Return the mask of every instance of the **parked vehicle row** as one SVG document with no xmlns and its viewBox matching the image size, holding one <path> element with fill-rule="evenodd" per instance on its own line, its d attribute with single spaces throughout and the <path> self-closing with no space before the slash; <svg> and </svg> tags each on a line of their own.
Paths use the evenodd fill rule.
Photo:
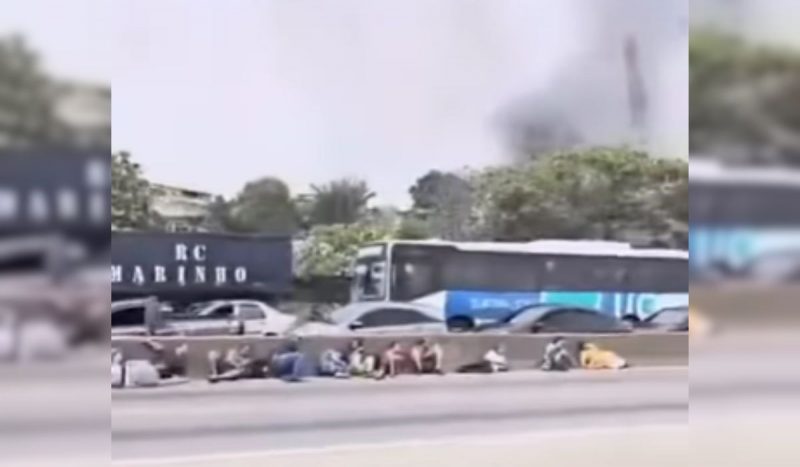
<svg viewBox="0 0 800 467">
<path fill-rule="evenodd" d="M 324 317 L 311 320 L 301 320 L 260 301 L 250 300 L 220 300 L 195 304 L 182 311 L 176 311 L 152 298 L 113 302 L 111 309 L 112 334 L 117 335 L 231 335 L 294 336 L 369 334 L 438 334 L 450 332 L 465 332 L 507 334 L 595 333 L 606 334 L 655 331 L 668 332 L 688 332 L 689 307 L 664 308 L 642 320 L 628 315 L 620 319 L 600 311 L 571 305 L 549 304 L 536 304 L 523 307 L 500 321 L 487 323 L 468 329 L 448 327 L 444 311 L 424 304 L 393 302 L 365 302 L 349 304 L 333 311 Z"/>
</svg>

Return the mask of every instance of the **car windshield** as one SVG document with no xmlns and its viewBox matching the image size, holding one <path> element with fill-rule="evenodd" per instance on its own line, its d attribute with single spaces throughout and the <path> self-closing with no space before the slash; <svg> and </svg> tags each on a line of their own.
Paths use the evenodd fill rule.
<svg viewBox="0 0 800 467">
<path fill-rule="evenodd" d="M 684 308 L 672 308 L 668 309 L 665 309 L 652 316 L 649 320 L 652 323 L 660 325 L 674 325 L 681 324 L 687 320 L 688 316 L 688 309 Z"/>
<path fill-rule="evenodd" d="M 208 308 L 217 302 L 197 302 L 199 303 L 194 303 L 185 308 L 184 311 L 185 314 L 196 314 Z"/>
</svg>

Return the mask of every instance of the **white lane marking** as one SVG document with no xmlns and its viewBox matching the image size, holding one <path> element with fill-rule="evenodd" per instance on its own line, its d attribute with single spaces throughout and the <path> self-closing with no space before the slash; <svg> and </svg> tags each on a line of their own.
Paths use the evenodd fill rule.
<svg viewBox="0 0 800 467">
<path fill-rule="evenodd" d="M 247 460 L 262 460 L 269 457 L 302 456 L 318 454 L 329 454 L 400 448 L 438 447 L 452 445 L 468 445 L 495 446 L 513 444 L 536 438 L 536 442 L 556 438 L 579 437 L 630 432 L 674 430 L 679 429 L 688 429 L 688 423 L 676 423 L 647 424 L 628 426 L 612 426 L 570 429 L 556 429 L 481 436 L 474 435 L 470 436 L 448 437 L 433 440 L 429 439 L 411 439 L 398 441 L 356 444 L 347 444 L 315 447 L 209 454 L 191 456 L 151 458 L 112 461 L 112 465 L 123 467 L 177 465 L 188 465 L 205 462 Z"/>
</svg>

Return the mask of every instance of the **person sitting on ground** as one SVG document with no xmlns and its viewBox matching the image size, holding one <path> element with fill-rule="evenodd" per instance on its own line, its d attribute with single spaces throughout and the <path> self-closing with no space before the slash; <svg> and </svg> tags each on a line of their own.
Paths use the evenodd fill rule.
<svg viewBox="0 0 800 467">
<path fill-rule="evenodd" d="M 381 356 L 380 367 L 377 377 L 381 379 L 385 377 L 395 377 L 399 374 L 400 366 L 407 360 L 407 356 L 400 345 L 397 341 L 392 341 Z"/>
<path fill-rule="evenodd" d="M 148 359 L 136 358 L 126 358 L 122 351 L 118 349 L 112 349 L 112 387 L 118 388 L 135 387 L 155 387 L 160 385 L 160 376 L 159 371 L 153 363 Z"/>
<path fill-rule="evenodd" d="M 610 369 L 617 370 L 629 367 L 627 361 L 612 351 L 603 349 L 593 343 L 581 342 L 578 345 L 581 367 L 587 369 Z"/>
<path fill-rule="evenodd" d="M 575 360 L 566 348 L 563 337 L 557 336 L 551 342 L 547 344 L 541 368 L 546 371 L 566 371 L 577 366 Z"/>
<path fill-rule="evenodd" d="M 349 372 L 353 376 L 366 377 L 375 376 L 378 367 L 377 362 L 377 357 L 366 352 L 363 339 L 357 338 L 350 342 L 347 352 L 347 359 Z"/>
<path fill-rule="evenodd" d="M 251 347 L 247 344 L 239 347 L 231 347 L 225 353 L 224 359 L 219 351 L 213 350 L 209 352 L 208 357 L 210 372 L 208 379 L 209 382 L 214 383 L 222 381 L 235 381 L 240 379 L 253 378 L 263 378 L 267 376 L 269 372 L 268 366 L 252 357 Z"/>
<path fill-rule="evenodd" d="M 444 374 L 442 369 L 443 351 L 440 345 L 436 343 L 432 343 L 429 339 L 420 339 L 412 347 L 410 351 L 411 360 L 414 366 L 414 370 L 419 374 Z"/>
<path fill-rule="evenodd" d="M 301 382 L 303 377 L 306 373 L 305 356 L 300 350 L 300 338 L 292 338 L 289 342 L 273 355 L 272 360 L 273 374 L 277 377 L 289 382 Z"/>
<path fill-rule="evenodd" d="M 320 355 L 319 374 L 322 376 L 326 376 L 338 378 L 346 378 L 350 376 L 349 368 L 350 367 L 340 351 L 333 349 L 327 349 Z"/>
<path fill-rule="evenodd" d="M 510 367 L 507 360 L 505 346 L 502 344 L 498 344 L 487 351 L 483 358 L 486 367 L 489 373 L 506 372 L 510 370 Z"/>
</svg>

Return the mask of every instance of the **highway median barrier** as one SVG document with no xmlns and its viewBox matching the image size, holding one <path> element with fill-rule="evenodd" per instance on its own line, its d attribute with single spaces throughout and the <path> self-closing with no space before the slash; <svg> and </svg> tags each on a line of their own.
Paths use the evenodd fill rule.
<svg viewBox="0 0 800 467">
<path fill-rule="evenodd" d="M 168 358 L 174 355 L 174 349 L 185 343 L 189 346 L 185 361 L 187 376 L 191 378 L 205 378 L 209 373 L 208 354 L 212 349 L 224 353 L 229 348 L 249 344 L 252 358 L 267 360 L 287 342 L 288 338 L 255 336 L 139 337 L 112 337 L 112 347 L 121 351 L 126 359 L 149 359 L 153 357 L 153 351 L 145 342 L 154 341 L 162 345 Z M 508 359 L 515 369 L 533 369 L 542 356 L 546 345 L 552 339 L 553 335 L 498 335 L 465 333 L 428 336 L 431 340 L 440 344 L 444 351 L 444 371 L 452 372 L 465 365 L 479 361 L 490 348 L 501 343 L 505 345 Z M 618 353 L 635 366 L 688 366 L 689 341 L 687 333 L 635 333 L 621 335 L 561 334 L 572 347 L 579 341 L 590 341 Z M 316 336 L 302 338 L 300 348 L 313 361 L 317 361 L 320 352 L 331 348 L 344 350 L 349 342 L 355 338 L 363 338 L 368 353 L 381 353 L 393 340 L 398 342 L 406 349 L 423 336 L 396 335 L 357 335 L 351 336 Z"/>
</svg>

